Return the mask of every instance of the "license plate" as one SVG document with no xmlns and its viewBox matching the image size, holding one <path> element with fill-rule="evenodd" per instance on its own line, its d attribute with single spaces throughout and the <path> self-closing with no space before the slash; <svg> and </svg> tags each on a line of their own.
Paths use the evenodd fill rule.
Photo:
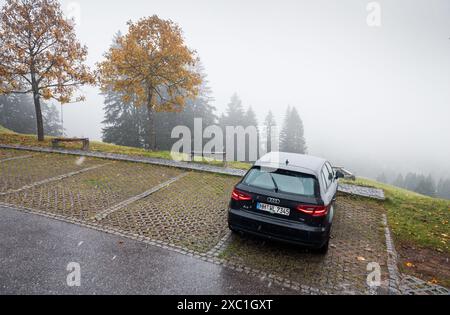
<svg viewBox="0 0 450 315">
<path fill-rule="evenodd" d="M 290 214 L 291 210 L 289 208 L 285 208 L 273 205 L 266 204 L 262 203 L 257 203 L 257 209 L 263 211 L 268 212 L 272 214 L 277 214 L 286 216 L 290 216 Z"/>
</svg>

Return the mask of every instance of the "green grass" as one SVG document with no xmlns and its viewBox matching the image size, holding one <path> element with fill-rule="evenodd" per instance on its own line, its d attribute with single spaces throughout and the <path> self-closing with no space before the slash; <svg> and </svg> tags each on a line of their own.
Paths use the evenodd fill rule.
<svg viewBox="0 0 450 315">
<path fill-rule="evenodd" d="M 14 134 L 14 132 L 0 125 L 0 133 L 5 134 Z"/>
<path fill-rule="evenodd" d="M 90 150 L 99 152 L 112 153 L 134 156 L 165 159 L 172 160 L 171 152 L 167 151 L 150 151 L 138 148 L 114 145 L 96 141 L 90 141 Z M 51 143 L 52 137 L 45 137 L 44 142 L 38 142 L 35 135 L 16 134 L 0 126 L 0 143 L 14 145 L 19 145 L 39 147 L 51 147 Z M 225 165 L 223 162 L 205 158 L 196 158 L 195 162 L 198 163 L 213 165 L 221 167 Z M 237 162 L 230 162 L 226 165 L 232 168 L 248 170 L 251 165 L 247 163 Z M 70 143 L 61 145 L 63 147 L 69 149 L 81 149 L 81 143 Z"/>
<path fill-rule="evenodd" d="M 400 188 L 370 180 L 358 178 L 356 181 L 343 181 L 346 183 L 359 185 L 367 187 L 381 188 L 385 191 L 386 197 L 385 207 L 387 211 L 390 226 L 395 236 L 396 240 L 402 243 L 429 248 L 445 253 L 450 253 L 449 241 L 450 231 L 450 201 L 428 197 Z"/>
</svg>

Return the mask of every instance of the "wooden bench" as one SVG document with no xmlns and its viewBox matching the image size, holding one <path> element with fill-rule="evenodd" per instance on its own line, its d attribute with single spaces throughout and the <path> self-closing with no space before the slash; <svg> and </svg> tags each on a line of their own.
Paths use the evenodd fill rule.
<svg viewBox="0 0 450 315">
<path fill-rule="evenodd" d="M 56 139 L 52 139 L 52 144 L 53 148 L 57 148 L 61 142 L 82 142 L 83 145 L 82 148 L 83 151 L 88 151 L 89 149 L 90 143 L 88 138 L 54 138 Z"/>
</svg>

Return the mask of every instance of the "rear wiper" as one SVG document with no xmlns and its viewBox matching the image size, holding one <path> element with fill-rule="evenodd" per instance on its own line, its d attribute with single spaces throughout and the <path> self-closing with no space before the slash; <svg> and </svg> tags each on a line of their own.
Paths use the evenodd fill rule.
<svg viewBox="0 0 450 315">
<path fill-rule="evenodd" d="M 279 190 L 278 186 L 271 173 L 270 176 L 272 180 L 275 187 L 275 192 L 278 192 Z"/>
</svg>

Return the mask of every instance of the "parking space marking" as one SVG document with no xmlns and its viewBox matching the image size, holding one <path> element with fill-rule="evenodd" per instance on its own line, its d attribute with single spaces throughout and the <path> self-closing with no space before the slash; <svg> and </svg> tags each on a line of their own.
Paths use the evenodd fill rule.
<svg viewBox="0 0 450 315">
<path fill-rule="evenodd" d="M 28 155 L 24 156 L 21 156 L 9 158 L 3 159 L 0 160 L 0 163 L 2 163 L 10 161 L 25 159 L 28 159 L 33 157 L 33 155 Z"/>
<path fill-rule="evenodd" d="M 132 197 L 117 204 L 99 213 L 90 219 L 93 220 L 100 221 L 106 218 L 111 214 L 126 207 L 127 206 L 135 202 L 145 198 L 169 186 L 175 182 L 188 175 L 190 172 L 185 172 L 161 184 L 156 186 L 151 189 L 140 194 Z"/>
<path fill-rule="evenodd" d="M 30 184 L 14 190 L 9 190 L 5 192 L 0 193 L 0 196 L 3 196 L 11 194 L 17 193 L 39 186 L 47 184 L 53 182 L 62 180 L 66 178 L 70 177 L 100 168 L 112 163 L 104 163 L 106 164 L 97 165 L 87 168 L 65 174 L 50 178 Z"/>
</svg>

